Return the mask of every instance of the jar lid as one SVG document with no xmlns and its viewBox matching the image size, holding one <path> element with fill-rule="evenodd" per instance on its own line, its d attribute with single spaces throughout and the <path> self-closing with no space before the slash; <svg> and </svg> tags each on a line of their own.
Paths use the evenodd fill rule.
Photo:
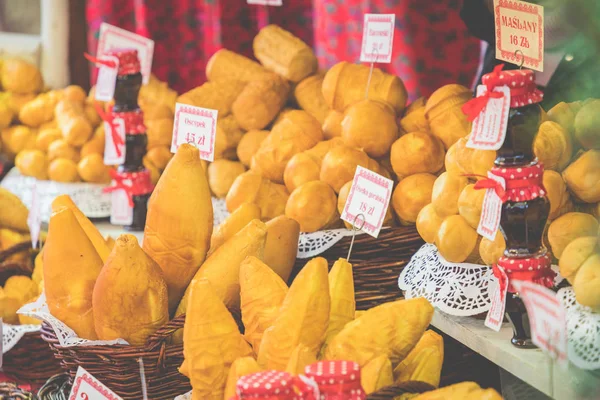
<svg viewBox="0 0 600 400">
<path fill-rule="evenodd" d="M 551 263 L 550 254 L 545 249 L 533 257 L 521 258 L 513 258 L 502 256 L 498 261 L 497 265 L 504 269 L 509 280 L 508 291 L 512 293 L 516 293 L 516 289 L 512 286 L 511 282 L 516 280 L 521 281 L 530 281 L 541 285 L 550 288 L 554 285 L 554 279 L 556 274 L 551 267 Z"/>
<path fill-rule="evenodd" d="M 254 397 L 258 398 L 279 395 L 284 399 L 290 397 L 294 394 L 293 387 L 293 379 L 292 375 L 286 372 L 270 370 L 251 374 L 241 377 L 236 384 L 238 395 L 241 399 L 246 398 Z"/>
<path fill-rule="evenodd" d="M 512 70 L 502 70 L 498 68 L 482 77 L 482 84 L 487 86 L 488 90 L 495 87 L 509 86 L 511 95 L 511 108 L 515 108 L 537 103 L 543 101 L 543 92 L 536 87 L 535 80 L 535 75 L 534 71 L 526 69 Z"/>
<path fill-rule="evenodd" d="M 113 170 L 110 171 L 111 177 L 113 178 L 112 187 L 119 189 L 124 189 L 130 197 L 135 196 L 148 194 L 152 192 L 154 188 L 153 184 L 152 186 L 150 171 L 144 169 L 134 172 L 120 172 Z"/>
<path fill-rule="evenodd" d="M 513 202 L 528 201 L 546 196 L 546 191 L 543 184 L 543 178 L 544 168 L 540 162 L 531 165 L 520 167 L 493 167 L 491 171 L 494 175 L 504 178 L 506 183 L 505 200 Z"/>
<path fill-rule="evenodd" d="M 314 379 L 319 386 L 333 384 L 343 384 L 353 382 L 360 382 L 360 367 L 358 363 L 352 361 L 340 360 L 323 360 L 305 367 L 305 375 Z"/>
<path fill-rule="evenodd" d="M 140 62 L 138 56 L 138 52 L 136 49 L 124 48 L 117 48 L 109 50 L 104 55 L 112 56 L 116 57 L 119 61 L 118 76 L 128 75 L 135 74 L 141 72 Z"/>
<path fill-rule="evenodd" d="M 146 127 L 144 123 L 144 115 L 142 109 L 137 109 L 137 110 L 125 112 L 112 112 L 111 117 L 112 115 L 113 120 L 118 118 L 123 119 L 126 134 L 135 135 L 142 134 L 146 134 Z"/>
</svg>

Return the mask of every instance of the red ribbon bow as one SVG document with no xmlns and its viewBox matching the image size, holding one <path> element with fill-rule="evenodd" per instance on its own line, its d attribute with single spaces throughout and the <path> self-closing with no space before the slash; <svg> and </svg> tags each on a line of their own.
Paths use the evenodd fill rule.
<svg viewBox="0 0 600 400">
<path fill-rule="evenodd" d="M 498 64 L 488 76 L 489 78 L 486 84 L 487 90 L 483 95 L 474 98 L 463 105 L 462 110 L 469 121 L 473 122 L 486 107 L 490 99 L 493 98 L 498 99 L 505 95 L 501 92 L 494 92 L 494 88 L 499 85 L 499 75 L 505 64 Z"/>
<path fill-rule="evenodd" d="M 508 283 L 508 276 L 505 271 L 505 275 L 504 273 L 503 275 L 500 269 L 497 264 L 493 264 L 492 268 L 493 272 L 493 274 L 497 279 L 499 283 L 500 292 L 503 293 Z"/>
<path fill-rule="evenodd" d="M 122 152 L 120 147 L 124 145 L 124 142 L 117 132 L 113 119 L 107 115 L 100 105 L 95 101 L 93 104 L 97 112 L 101 118 L 104 122 L 108 123 L 113 141 L 113 143 L 117 157 L 121 157 Z"/>
<path fill-rule="evenodd" d="M 106 193 L 110 193 L 117 190 L 123 190 L 127 193 L 128 201 L 130 207 L 134 207 L 133 196 L 134 183 L 132 182 L 131 178 L 122 175 L 115 170 L 110 168 L 109 172 L 113 180 L 113 184 L 109 187 L 104 188 L 103 191 Z M 130 184 L 126 184 L 124 181 L 129 179 Z"/>
<path fill-rule="evenodd" d="M 485 189 L 493 189 L 501 200 L 505 202 L 507 198 L 507 194 L 506 191 L 499 182 L 495 180 L 482 175 L 476 174 L 463 174 L 463 176 L 467 177 L 471 177 L 484 178 L 477 181 L 474 186 L 474 189 L 478 190 Z"/>
<path fill-rule="evenodd" d="M 106 66 L 110 68 L 116 68 L 117 66 L 114 61 L 106 59 L 100 59 L 89 54 L 84 52 L 84 56 L 87 60 L 96 64 L 100 64 Z"/>
</svg>

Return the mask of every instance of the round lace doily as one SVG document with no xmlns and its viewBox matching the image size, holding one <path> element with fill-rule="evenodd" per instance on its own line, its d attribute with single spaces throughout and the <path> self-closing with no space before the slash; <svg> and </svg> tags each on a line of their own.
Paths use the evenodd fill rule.
<svg viewBox="0 0 600 400">
<path fill-rule="evenodd" d="M 2 323 L 2 349 L 3 353 L 6 353 L 12 349 L 26 333 L 38 332 L 40 329 L 40 325 L 14 325 Z"/>
<path fill-rule="evenodd" d="M 40 215 L 43 222 L 48 222 L 51 214 L 51 202 L 59 195 L 64 194 L 68 194 L 87 217 L 92 218 L 105 218 L 110 216 L 111 206 L 111 194 L 102 192 L 107 185 L 86 183 L 62 183 L 51 181 L 40 181 L 32 177 L 28 177 L 21 175 L 17 168 L 12 168 L 2 181 L 0 185 L 11 192 L 18 196 L 25 205 L 30 209 L 32 202 L 32 195 L 34 186 L 37 188 L 38 200 L 40 207 Z"/>
<path fill-rule="evenodd" d="M 178 396 L 174 398 L 176 399 L 173 400 L 191 400 L 192 398 L 192 391 L 190 391 L 186 393 Z"/>
<path fill-rule="evenodd" d="M 399 277 L 399 286 L 405 293 L 405 298 L 425 297 L 435 307 L 451 315 L 460 316 L 471 316 L 489 311 L 490 306 L 490 298 L 491 288 L 490 283 L 494 281 L 492 270 L 487 266 L 465 263 L 457 264 L 446 261 L 439 253 L 434 245 L 426 243 L 411 259 Z"/>
<path fill-rule="evenodd" d="M 571 362 L 579 368 L 587 370 L 593 370 L 600 369 L 600 314 L 593 312 L 590 308 L 583 306 L 576 302 L 575 294 L 572 287 L 563 288 L 558 291 L 558 297 L 566 310 L 566 317 L 568 344 L 568 357 Z"/>
<path fill-rule="evenodd" d="M 60 345 L 64 347 L 85 346 L 111 345 L 120 344 L 126 345 L 129 343 L 122 339 L 112 340 L 108 341 L 90 340 L 79 338 L 74 331 L 62 322 L 50 314 L 46 301 L 45 295 L 43 292 L 35 302 L 25 305 L 18 310 L 18 313 L 24 315 L 32 317 L 43 321 L 49 324 L 55 332 Z"/>
</svg>

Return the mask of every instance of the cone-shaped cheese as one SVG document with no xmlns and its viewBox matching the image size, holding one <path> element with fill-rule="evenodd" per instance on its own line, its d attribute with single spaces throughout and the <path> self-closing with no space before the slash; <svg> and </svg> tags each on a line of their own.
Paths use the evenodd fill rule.
<svg viewBox="0 0 600 400">
<path fill-rule="evenodd" d="M 426 392 L 410 399 L 413 400 L 462 400 L 466 399 L 471 400 L 502 400 L 502 397 L 493 388 L 485 389 L 480 388 L 478 384 L 474 382 L 463 382 L 456 384 L 432 391 Z"/>
<path fill-rule="evenodd" d="M 284 281 L 267 265 L 255 257 L 248 257 L 242 263 L 240 267 L 240 289 L 242 318 L 245 329 L 245 336 L 248 341 L 256 352 L 258 352 L 264 331 L 273 324 L 279 313 L 279 309 L 288 291 L 288 288 Z"/>
<path fill-rule="evenodd" d="M 258 220 L 253 220 L 219 248 L 208 258 L 193 278 L 197 280 L 206 279 L 211 283 L 214 290 L 223 303 L 229 308 L 240 309 L 240 285 L 239 280 L 241 263 L 249 256 L 253 256 L 261 260 L 263 259 L 266 236 L 266 225 Z M 187 298 L 190 290 L 189 286 L 176 311 L 176 315 L 186 314 Z"/>
<path fill-rule="evenodd" d="M 314 363 L 318 361 L 315 353 L 305 345 L 299 344 L 292 353 L 286 368 L 285 371 L 293 375 L 297 375 L 304 374 L 305 367 Z"/>
<path fill-rule="evenodd" d="M 233 398 L 236 394 L 236 389 L 237 381 L 242 377 L 253 373 L 260 372 L 261 368 L 253 357 L 249 356 L 247 357 L 241 357 L 235 360 L 231 366 L 228 374 L 225 391 L 224 400 L 229 400 Z"/>
<path fill-rule="evenodd" d="M 238 358 L 252 355 L 252 350 L 242 336 L 235 321 L 208 281 L 203 279 L 193 280 L 190 286 L 186 319 L 184 327 L 184 362 L 180 368 L 180 372 L 189 378 L 193 389 L 193 400 L 223 400 L 227 377 L 232 363 Z"/>
<path fill-rule="evenodd" d="M 69 195 L 64 194 L 55 198 L 52 203 L 52 211 L 55 212 L 62 207 L 66 207 L 72 210 L 72 211 L 80 225 L 94 246 L 98 254 L 104 263 L 110 254 L 110 250 L 106 243 L 106 242 L 96 227 L 80 210 L 73 201 Z"/>
<path fill-rule="evenodd" d="M 344 259 L 340 258 L 334 264 L 329 274 L 330 312 L 329 322 L 324 345 L 323 352 L 327 345 L 344 327 L 348 323 L 354 319 L 355 310 L 356 306 L 352 265 Z"/>
<path fill-rule="evenodd" d="M 95 329 L 99 340 L 109 340 L 123 338 L 133 346 L 140 346 L 144 345 L 148 337 L 169 320 L 167 287 L 158 264 L 145 254 L 134 235 L 124 234 L 117 239 L 114 247 L 99 275 L 93 293 L 93 302 Z"/>
<path fill-rule="evenodd" d="M 284 370 L 287 365 L 294 349 L 300 344 L 306 345 L 315 355 L 323 343 L 328 324 L 330 308 L 328 281 L 328 267 L 326 259 L 318 257 L 313 259 L 307 263 L 295 279 L 280 309 L 279 314 L 272 327 L 265 331 L 258 356 L 259 365 L 268 369 Z"/>
<path fill-rule="evenodd" d="M 387 355 L 391 362 L 395 364 L 404 358 L 416 344 L 429 324 L 433 315 L 433 307 L 424 297 L 408 300 L 401 300 L 384 304 L 370 309 L 358 318 L 347 324 L 341 332 L 333 338 L 326 350 L 325 359 L 352 360 L 363 366 L 376 357 L 382 354 Z"/>
<path fill-rule="evenodd" d="M 210 192 L 205 172 L 200 159 L 198 149 L 188 144 L 183 144 L 169 163 L 163 173 L 148 202 L 148 210 L 143 245 L 144 251 L 162 268 L 168 289 L 170 313 L 174 311 L 188 285 L 204 260 L 209 247 L 213 226 L 213 212 Z"/>
<path fill-rule="evenodd" d="M 267 229 L 267 235 L 264 252 L 264 262 L 286 282 L 288 281 L 290 275 L 296 259 L 300 230 L 300 226 L 298 222 L 291 218 L 282 215 L 272 219 L 266 223 Z"/>
<path fill-rule="evenodd" d="M 68 208 L 62 208 L 52 214 L 49 224 L 48 237 L 43 251 L 44 289 L 50 313 L 75 331 L 80 338 L 91 339 L 96 339 L 92 306 L 92 295 L 94 286 L 103 264 L 92 243 L 80 225 L 73 211 Z"/>
<path fill-rule="evenodd" d="M 213 253 L 215 250 L 232 237 L 254 219 L 261 219 L 261 210 L 256 204 L 250 203 L 244 203 L 230 214 L 217 228 L 212 234 L 209 255 Z"/>
<path fill-rule="evenodd" d="M 433 331 L 427 330 L 423 335 L 415 347 L 404 360 L 403 359 L 394 370 L 394 374 L 398 383 L 409 381 L 420 381 L 428 383 L 435 387 L 439 386 L 444 355 L 444 350 L 443 337 Z"/>
<path fill-rule="evenodd" d="M 369 362 L 361 369 L 361 384 L 366 394 L 372 393 L 386 386 L 392 385 L 394 382 L 391 362 L 386 355 L 382 354 Z"/>
</svg>

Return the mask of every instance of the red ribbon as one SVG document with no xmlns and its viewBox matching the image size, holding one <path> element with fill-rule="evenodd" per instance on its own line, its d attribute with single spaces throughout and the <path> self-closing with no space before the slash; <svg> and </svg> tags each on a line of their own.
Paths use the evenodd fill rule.
<svg viewBox="0 0 600 400">
<path fill-rule="evenodd" d="M 93 104 L 97 112 L 101 118 L 105 122 L 109 124 L 110 130 L 110 135 L 112 136 L 114 148 L 116 153 L 119 158 L 122 153 L 121 148 L 124 144 L 124 142 L 117 132 L 116 128 L 113 121 L 113 118 L 107 115 L 100 105 L 95 101 Z"/>
<path fill-rule="evenodd" d="M 508 275 L 505 270 L 505 272 L 504 277 L 497 264 L 493 264 L 492 268 L 493 270 L 493 274 L 498 280 L 501 293 L 503 293 L 506 288 L 508 281 Z"/>
<path fill-rule="evenodd" d="M 494 92 L 494 88 L 499 85 L 499 75 L 505 64 L 498 64 L 490 74 L 488 74 L 489 78 L 486 84 L 487 90 L 483 95 L 474 98 L 463 105 L 462 110 L 469 121 L 473 122 L 486 107 L 490 99 L 493 98 L 498 99 L 505 95 L 501 92 Z"/>
<path fill-rule="evenodd" d="M 127 193 L 129 206 L 133 208 L 134 206 L 133 198 L 134 186 L 133 179 L 131 185 L 126 185 L 124 182 L 125 178 L 131 180 L 131 178 L 125 175 L 120 174 L 115 169 L 110 169 L 109 172 L 113 180 L 113 184 L 109 187 L 103 189 L 103 192 L 108 193 L 118 190 L 122 189 Z"/>
<path fill-rule="evenodd" d="M 96 64 L 100 64 L 106 66 L 110 68 L 116 68 L 117 66 L 114 61 L 106 59 L 100 59 L 91 55 L 87 53 L 84 53 L 84 56 L 87 60 Z"/>
<path fill-rule="evenodd" d="M 505 190 L 498 181 L 478 174 L 462 174 L 466 177 L 474 177 L 483 178 L 475 182 L 474 189 L 478 190 L 483 189 L 493 189 L 504 204 L 508 199 L 508 191 L 518 189 L 526 188 L 539 185 L 540 181 L 540 178 L 522 179 L 510 179 L 506 180 L 506 188 Z"/>
</svg>

